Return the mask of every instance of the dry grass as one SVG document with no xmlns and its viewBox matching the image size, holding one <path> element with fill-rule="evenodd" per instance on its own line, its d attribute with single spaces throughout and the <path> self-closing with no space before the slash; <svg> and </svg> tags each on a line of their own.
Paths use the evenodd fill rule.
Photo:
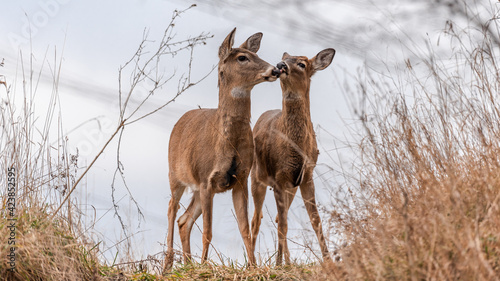
<svg viewBox="0 0 500 281">
<path fill-rule="evenodd" d="M 16 267 L 15 274 L 11 274 L 10 269 L 10 265 L 6 263 L 6 259 L 2 259 L 2 263 L 0 266 L 0 276 L 10 276 L 10 280 L 99 280 L 98 278 L 109 274 L 105 267 L 101 267 L 92 248 L 87 244 L 78 239 L 67 224 L 59 220 L 55 221 L 50 220 L 48 214 L 47 210 L 39 209 L 39 207 L 31 207 L 18 213 L 17 217 L 16 248 Z M 3 242 L 0 251 L 1 257 L 6 257 L 10 252 L 10 247 Z M 4 223 L 0 227 L 0 234 L 2 238 L 8 237 L 10 231 Z"/>
<path fill-rule="evenodd" d="M 34 78 L 37 74 L 30 63 L 25 63 L 22 59 L 20 64 L 24 67 L 19 82 L 14 83 L 3 77 L 3 83 L 0 87 L 1 104 L 0 159 L 1 191 L 0 250 L 0 275 L 3 280 L 99 280 L 104 276 L 113 276 L 115 271 L 100 263 L 94 244 L 90 242 L 79 222 L 77 205 L 74 199 L 65 204 L 64 213 L 55 215 L 54 211 L 68 187 L 74 182 L 77 169 L 78 156 L 68 154 L 66 148 L 66 140 L 62 138 L 50 139 L 51 127 L 61 125 L 60 118 L 56 123 L 57 87 L 58 73 L 54 73 L 54 86 L 44 118 L 38 119 L 35 104 L 38 81 Z"/>
<path fill-rule="evenodd" d="M 340 211 L 337 224 L 347 244 L 340 252 L 342 259 L 339 264 L 348 280 L 497 280 L 500 275 L 500 164 L 500 69 L 498 65 L 499 49 L 487 32 L 470 29 L 456 30 L 450 25 L 447 31 L 453 49 L 448 58 L 427 57 L 418 62 L 405 62 L 405 69 L 388 78 L 369 73 L 362 75 L 357 89 L 351 94 L 359 98 L 353 103 L 363 131 L 357 149 L 360 161 L 355 175 L 359 180 L 351 187 L 356 190 L 351 199 L 357 203 L 358 209 Z M 481 34 L 482 40 L 473 40 Z"/>
<path fill-rule="evenodd" d="M 313 264 L 295 265 L 281 267 L 267 266 L 265 265 L 253 268 L 239 267 L 231 265 L 223 265 L 207 263 L 205 264 L 190 264 L 175 268 L 171 272 L 164 276 L 165 280 L 324 280 L 326 275 L 319 266 Z"/>
</svg>

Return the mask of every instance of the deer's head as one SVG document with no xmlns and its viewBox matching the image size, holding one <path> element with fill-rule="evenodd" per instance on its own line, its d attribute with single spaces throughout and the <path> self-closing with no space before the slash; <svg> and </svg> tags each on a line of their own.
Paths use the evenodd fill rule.
<svg viewBox="0 0 500 281">
<path fill-rule="evenodd" d="M 229 87 L 229 89 L 239 89 L 243 91 L 250 91 L 255 85 L 265 81 L 275 81 L 280 73 L 278 69 L 260 58 L 256 53 L 260 49 L 260 44 L 263 34 L 257 33 L 251 36 L 238 48 L 233 48 L 235 32 L 236 28 L 230 32 L 221 45 L 219 49 L 219 87 Z"/>
<path fill-rule="evenodd" d="M 283 55 L 282 60 L 277 66 L 281 73 L 279 77 L 281 84 L 283 90 L 296 93 L 308 92 L 310 85 L 310 79 L 315 72 L 324 69 L 330 65 L 335 54 L 335 49 L 329 48 L 320 52 L 314 57 L 310 59 L 304 56 L 292 56 L 285 52 Z"/>
</svg>

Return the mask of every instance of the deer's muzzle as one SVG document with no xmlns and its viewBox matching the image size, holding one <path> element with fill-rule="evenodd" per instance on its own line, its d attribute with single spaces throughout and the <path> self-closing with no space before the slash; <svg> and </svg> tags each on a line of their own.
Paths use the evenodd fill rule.
<svg viewBox="0 0 500 281">
<path fill-rule="evenodd" d="M 283 62 L 279 62 L 277 65 L 278 70 L 279 68 L 280 74 L 283 73 L 288 74 L 288 68 L 285 62 L 281 61 Z"/>
<path fill-rule="evenodd" d="M 274 68 L 272 71 L 272 75 L 278 77 L 279 77 L 280 73 L 281 75 L 281 70 L 277 68 Z"/>
</svg>

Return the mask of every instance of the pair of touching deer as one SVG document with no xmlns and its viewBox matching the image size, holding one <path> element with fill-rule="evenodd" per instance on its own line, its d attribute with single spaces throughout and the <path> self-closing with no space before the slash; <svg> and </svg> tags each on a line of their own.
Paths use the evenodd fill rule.
<svg viewBox="0 0 500 281">
<path fill-rule="evenodd" d="M 185 262 L 191 261 L 190 234 L 194 223 L 199 216 L 203 214 L 203 247 L 201 260 L 206 262 L 212 235 L 212 220 L 213 200 L 214 194 L 231 190 L 238 226 L 246 248 L 249 265 L 256 265 L 254 251 L 262 216 L 262 209 L 267 187 L 273 187 L 277 207 L 278 239 L 277 266 L 282 264 L 283 254 L 286 264 L 291 263 L 287 243 L 287 213 L 298 187 L 321 248 L 324 262 L 331 262 L 315 200 L 313 172 L 318 156 L 318 151 L 310 115 L 309 93 L 311 76 L 317 71 L 325 69 L 331 62 L 335 53 L 335 49 L 325 49 L 312 58 L 285 54 L 276 68 L 257 56 L 263 33 L 252 34 L 239 48 L 233 48 L 236 27 L 226 37 L 219 49 L 218 79 L 219 91 L 218 109 L 196 109 L 185 113 L 174 126 L 169 142 L 169 180 L 172 195 L 168 207 L 167 251 L 163 270 L 171 269 L 174 259 L 173 243 L 174 237 L 174 224 L 180 200 L 187 186 L 193 189 L 193 197 L 185 212 L 178 220 L 179 229 Z M 265 81 L 274 81 L 279 78 L 282 90 L 283 109 L 267 111 L 258 120 L 252 133 L 251 125 L 251 91 L 254 86 Z M 248 177 L 251 172 L 251 188 L 255 209 L 250 229 L 248 218 Z"/>
</svg>

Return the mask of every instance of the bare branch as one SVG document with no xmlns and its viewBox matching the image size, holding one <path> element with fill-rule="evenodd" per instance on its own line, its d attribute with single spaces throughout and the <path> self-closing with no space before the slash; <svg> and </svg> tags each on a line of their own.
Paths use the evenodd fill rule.
<svg viewBox="0 0 500 281">
<path fill-rule="evenodd" d="M 52 215 L 53 218 L 60 210 L 70 197 L 80 182 L 118 133 L 120 133 L 117 150 L 117 166 L 112 184 L 112 190 L 114 193 L 116 174 L 119 173 L 124 185 L 128 192 L 130 197 L 136 205 L 140 217 L 144 217 L 138 204 L 133 197 L 126 183 L 122 164 L 119 157 L 120 153 L 120 146 L 124 130 L 126 126 L 143 119 L 159 111 L 175 100 L 178 96 L 197 84 L 207 77 L 215 68 L 214 66 L 205 76 L 191 84 L 191 69 L 189 69 L 187 79 L 183 75 L 179 79 L 180 84 L 182 80 L 182 85 L 172 99 L 148 113 L 136 118 L 129 122 L 128 120 L 134 117 L 137 113 L 155 92 L 165 86 L 176 76 L 175 72 L 165 78 L 159 68 L 162 57 L 166 55 L 174 57 L 181 52 L 189 50 L 191 55 L 188 67 L 192 68 L 193 51 L 196 46 L 206 44 L 206 40 L 213 36 L 203 33 L 195 37 L 174 41 L 175 37 L 174 31 L 175 22 L 179 16 L 196 5 L 193 5 L 185 10 L 174 11 L 170 22 L 164 32 L 161 40 L 154 52 L 147 51 L 148 44 L 155 42 L 148 40 L 149 31 L 146 28 L 143 33 L 143 39 L 133 56 L 124 65 L 119 68 L 118 79 L 119 121 L 115 130 L 100 151 L 94 158 L 90 164 L 71 187 L 60 205 Z M 134 108 L 130 109 L 130 114 L 126 115 L 131 97 L 135 93 L 138 86 L 143 85 L 148 82 L 153 83 L 148 92 L 148 95 Z M 125 90 L 124 79 L 124 73 L 130 68 L 130 79 L 128 90 Z M 125 225 L 118 214 L 118 207 L 117 202 L 113 199 L 115 213 L 118 217 L 125 232 Z"/>
<path fill-rule="evenodd" d="M 108 140 L 97 155 L 94 158 L 90 164 L 80 176 L 61 203 L 59 207 L 54 211 L 51 217 L 54 218 L 76 188 L 80 182 L 97 160 L 102 154 L 109 144 L 114 138 L 118 132 L 122 129 L 126 120 L 123 120 L 116 129 L 115 131 Z"/>
</svg>

